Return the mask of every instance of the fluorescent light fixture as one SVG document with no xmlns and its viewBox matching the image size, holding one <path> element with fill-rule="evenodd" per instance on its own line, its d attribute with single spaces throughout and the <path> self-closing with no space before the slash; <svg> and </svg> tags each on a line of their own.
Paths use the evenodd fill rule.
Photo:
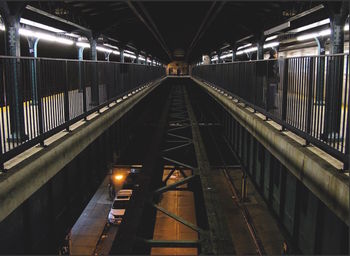
<svg viewBox="0 0 350 256">
<path fill-rule="evenodd" d="M 300 36 L 297 37 L 298 42 L 299 41 L 303 41 L 317 37 L 322 36 L 326 36 L 331 34 L 331 30 L 329 29 L 325 29 L 327 30 L 323 30 L 319 32 L 307 34 Z"/>
<path fill-rule="evenodd" d="M 279 31 L 290 27 L 290 21 L 287 22 L 272 28 L 268 30 L 264 31 L 264 35 L 269 35 Z"/>
<path fill-rule="evenodd" d="M 237 48 L 237 50 L 243 49 L 251 46 L 253 44 L 250 43 L 245 45 L 244 45 Z"/>
<path fill-rule="evenodd" d="M 39 23 L 26 19 L 22 18 L 20 19 L 20 23 L 35 27 L 45 30 L 50 31 L 56 33 L 64 33 L 65 31 L 49 26 Z"/>
<path fill-rule="evenodd" d="M 65 35 L 71 37 L 80 39 L 78 38 L 81 38 L 80 35 L 75 34 L 71 33 L 65 33 Z"/>
<path fill-rule="evenodd" d="M 114 52 L 110 49 L 104 48 L 106 47 L 96 46 L 96 50 L 101 51 L 102 52 L 111 53 Z"/>
<path fill-rule="evenodd" d="M 71 45 L 74 43 L 72 40 L 55 36 L 48 34 L 34 31 L 22 28 L 19 29 L 19 34 L 24 36 L 31 37 L 35 37 L 40 39 L 43 40 L 60 43 L 62 44 Z"/>
<path fill-rule="evenodd" d="M 344 27 L 344 31 L 349 31 L 349 24 L 346 24 Z"/>
<path fill-rule="evenodd" d="M 144 61 L 145 61 L 145 58 L 141 56 L 139 56 L 139 60 Z"/>
<path fill-rule="evenodd" d="M 20 35 L 26 36 L 30 37 L 28 36 L 34 36 L 34 35 L 33 31 L 27 30 L 29 29 L 24 29 L 20 28 L 19 31 Z"/>
<path fill-rule="evenodd" d="M 257 47 L 253 47 L 243 50 L 237 52 L 236 55 L 240 55 L 244 53 L 248 53 L 252 52 L 257 51 Z"/>
<path fill-rule="evenodd" d="M 277 38 L 277 35 L 273 35 L 275 36 L 267 37 L 265 41 L 269 41 L 273 40 Z"/>
<path fill-rule="evenodd" d="M 120 55 L 120 51 L 112 51 L 113 54 Z"/>
<path fill-rule="evenodd" d="M 5 25 L 4 24 L 0 24 L 0 31 L 5 31 Z"/>
<path fill-rule="evenodd" d="M 88 43 L 80 42 L 76 42 L 76 46 L 84 48 L 90 48 L 90 44 Z"/>
<path fill-rule="evenodd" d="M 263 48 L 269 48 L 272 47 L 270 48 L 278 46 L 280 43 L 278 42 L 270 42 L 272 43 L 264 44 Z"/>
<path fill-rule="evenodd" d="M 232 53 L 230 53 L 220 56 L 220 59 L 224 59 L 230 57 L 232 57 Z"/>
<path fill-rule="evenodd" d="M 330 23 L 330 19 L 328 18 L 323 20 L 304 26 L 290 31 L 290 32 L 297 33 L 307 30 Z"/>
<path fill-rule="evenodd" d="M 130 54 L 135 55 L 135 53 L 131 51 L 127 50 L 124 50 L 125 53 L 129 53 Z"/>
<path fill-rule="evenodd" d="M 128 53 L 124 53 L 124 56 L 127 57 L 134 59 L 136 59 L 136 56 Z"/>
<path fill-rule="evenodd" d="M 119 48 L 115 46 L 105 43 L 103 45 L 113 49 L 119 50 Z"/>
</svg>

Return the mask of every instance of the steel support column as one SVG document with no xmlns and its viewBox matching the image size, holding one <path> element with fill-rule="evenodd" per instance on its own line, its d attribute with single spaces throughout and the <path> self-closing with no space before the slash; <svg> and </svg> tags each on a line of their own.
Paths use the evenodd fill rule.
<svg viewBox="0 0 350 256">
<path fill-rule="evenodd" d="M 125 62 L 124 53 L 124 49 L 123 48 L 119 48 L 120 50 L 120 62 L 123 63 Z"/>
<path fill-rule="evenodd" d="M 139 52 L 135 52 L 136 58 L 135 60 L 137 64 L 140 64 L 139 56 L 140 56 Z"/>
<path fill-rule="evenodd" d="M 218 58 L 217 62 L 218 64 L 223 62 L 221 60 L 220 58 L 221 56 L 221 52 L 219 49 L 217 52 L 217 58 Z"/>
<path fill-rule="evenodd" d="M 91 37 L 89 41 L 90 41 L 90 59 L 95 62 L 91 63 L 92 67 L 91 76 L 92 85 L 91 83 L 91 106 L 98 106 L 99 104 L 99 93 L 98 74 L 97 54 L 96 46 L 97 48 L 97 42 L 95 38 Z"/>
<path fill-rule="evenodd" d="M 20 84 L 20 77 L 21 73 L 20 66 L 20 61 L 15 58 L 9 60 L 8 78 L 9 90 L 7 93 L 9 94 L 10 124 L 10 132 L 8 140 L 13 141 L 17 143 L 26 140 L 28 136 L 25 133 L 24 117 L 23 100 L 23 95 L 22 88 Z M 20 45 L 19 26 L 20 15 L 3 15 L 5 25 L 6 47 L 6 54 L 10 56 L 16 57 L 20 57 Z"/>
<path fill-rule="evenodd" d="M 237 48 L 236 47 L 232 47 L 232 57 L 231 61 L 234 62 L 236 59 L 236 52 Z"/>
<path fill-rule="evenodd" d="M 36 60 L 30 60 L 31 64 L 31 70 L 32 96 L 32 103 L 33 105 L 37 105 L 38 104 L 37 87 L 37 77 L 36 64 Z M 30 37 L 28 38 L 27 38 L 29 49 L 29 53 L 30 57 L 38 58 L 37 57 L 37 47 L 39 40 L 39 38 L 36 38 Z"/>
<path fill-rule="evenodd" d="M 264 43 L 264 40 L 259 40 L 257 43 L 257 60 L 263 60 L 264 58 L 264 51 L 263 47 Z"/>
<path fill-rule="evenodd" d="M 81 93 L 82 89 L 82 67 L 83 55 L 84 47 L 79 47 L 78 50 L 78 57 L 79 63 L 78 70 L 79 76 L 78 74 L 79 79 L 78 84 L 79 82 L 79 90 Z"/>
<path fill-rule="evenodd" d="M 325 107 L 325 113 L 324 130 L 323 139 L 327 141 L 337 141 L 341 140 L 339 133 L 340 133 L 341 115 L 342 102 L 338 99 L 342 99 L 342 88 L 343 78 L 344 58 L 335 56 L 330 56 L 329 59 L 327 71 L 328 75 L 327 79 Z M 348 8 L 344 4 L 341 8 L 340 13 L 333 14 L 331 18 L 331 44 L 330 53 L 335 54 L 344 53 L 344 27 L 345 23 L 348 13 Z"/>
</svg>

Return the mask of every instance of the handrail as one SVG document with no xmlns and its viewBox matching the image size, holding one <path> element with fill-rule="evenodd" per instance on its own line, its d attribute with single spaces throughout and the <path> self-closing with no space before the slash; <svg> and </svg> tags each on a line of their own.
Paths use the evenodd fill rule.
<svg viewBox="0 0 350 256">
<path fill-rule="evenodd" d="M 62 59 L 0 56 L 0 167 L 0 171 L 4 169 L 3 163 L 38 143 L 43 145 L 46 138 L 64 129 L 68 130 L 69 126 L 125 95 L 164 76 L 166 70 L 160 66 L 151 66 L 128 63 L 91 61 L 83 61 Z"/>
<path fill-rule="evenodd" d="M 202 64 L 198 66 L 206 66 L 223 65 L 227 65 L 235 63 L 247 63 L 262 62 L 271 61 L 275 61 L 276 59 L 263 59 L 259 60 L 249 60 L 237 61 L 221 63 L 218 63 Z M 338 53 L 340 54 L 336 54 L 318 55 L 309 55 L 301 56 L 283 57 L 276 58 L 278 59 L 277 60 L 292 59 L 304 58 L 309 57 L 322 57 L 329 56 L 327 57 L 336 56 L 349 56 L 349 53 Z M 198 67 L 197 65 L 196 67 Z"/>
<path fill-rule="evenodd" d="M 14 56 L 0 55 L 0 59 L 16 59 L 21 60 L 19 59 L 36 60 L 46 60 L 61 61 L 78 62 L 82 62 L 101 63 L 115 63 L 129 65 L 145 66 L 154 67 L 163 67 L 161 66 L 147 65 L 138 63 L 124 62 L 110 61 L 96 60 L 86 60 L 70 59 L 58 58 L 40 57 L 21 56 L 19 57 Z"/>
<path fill-rule="evenodd" d="M 349 75 L 349 54 L 307 56 L 267 60 L 228 63 L 224 65 L 218 64 L 194 66 L 192 70 L 192 75 L 222 90 L 271 119 L 280 124 L 284 129 L 288 129 L 304 139 L 306 144 L 311 143 L 344 163 L 344 169 L 349 169 L 349 100 L 350 96 Z"/>
</svg>

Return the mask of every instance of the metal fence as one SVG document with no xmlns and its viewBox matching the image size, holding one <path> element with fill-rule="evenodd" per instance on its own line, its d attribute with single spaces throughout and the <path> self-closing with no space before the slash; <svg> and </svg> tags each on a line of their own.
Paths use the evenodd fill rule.
<svg viewBox="0 0 350 256">
<path fill-rule="evenodd" d="M 2 169 L 4 162 L 32 146 L 39 143 L 43 144 L 44 140 L 51 135 L 69 127 L 73 123 L 83 118 L 102 107 L 139 87 L 165 75 L 165 69 L 161 67 L 126 63 L 83 61 L 58 59 L 14 57 L 0 56 L 0 105 L 1 109 L 0 118 L 0 164 Z"/>
<path fill-rule="evenodd" d="M 323 150 L 344 163 L 344 168 L 348 168 L 349 160 L 349 78 L 349 54 L 340 55 L 313 56 L 286 58 L 281 58 L 277 60 L 265 60 L 238 62 L 210 65 L 195 66 L 192 71 L 192 75 L 213 85 L 220 87 L 237 99 L 263 114 L 306 140 L 306 143 L 312 143 Z"/>
</svg>

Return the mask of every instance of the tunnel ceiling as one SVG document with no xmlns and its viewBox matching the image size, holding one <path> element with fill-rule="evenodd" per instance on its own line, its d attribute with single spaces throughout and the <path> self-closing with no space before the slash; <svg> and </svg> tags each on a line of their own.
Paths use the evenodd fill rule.
<svg viewBox="0 0 350 256">
<path fill-rule="evenodd" d="M 225 45 L 234 43 L 238 40 L 251 35 L 256 35 L 260 32 L 281 24 L 293 16 L 320 4 L 321 2 L 301 1 L 268 2 L 206 1 L 202 2 L 198 1 L 191 2 L 187 1 L 166 2 L 154 1 L 111 1 L 107 2 L 79 1 L 67 1 L 63 2 L 29 2 L 30 5 L 46 11 L 91 29 L 97 33 L 118 40 L 120 45 L 130 45 L 140 50 L 145 51 L 165 62 L 173 60 L 186 60 L 190 62 L 198 60 L 203 53 L 208 53 Z M 323 9 L 298 21 L 306 24 L 315 20 L 320 20 L 326 16 L 326 11 Z M 32 13 L 26 9 L 24 16 L 50 24 L 54 23 L 41 15 Z M 74 32 L 74 28 L 61 24 L 60 27 Z"/>
</svg>

